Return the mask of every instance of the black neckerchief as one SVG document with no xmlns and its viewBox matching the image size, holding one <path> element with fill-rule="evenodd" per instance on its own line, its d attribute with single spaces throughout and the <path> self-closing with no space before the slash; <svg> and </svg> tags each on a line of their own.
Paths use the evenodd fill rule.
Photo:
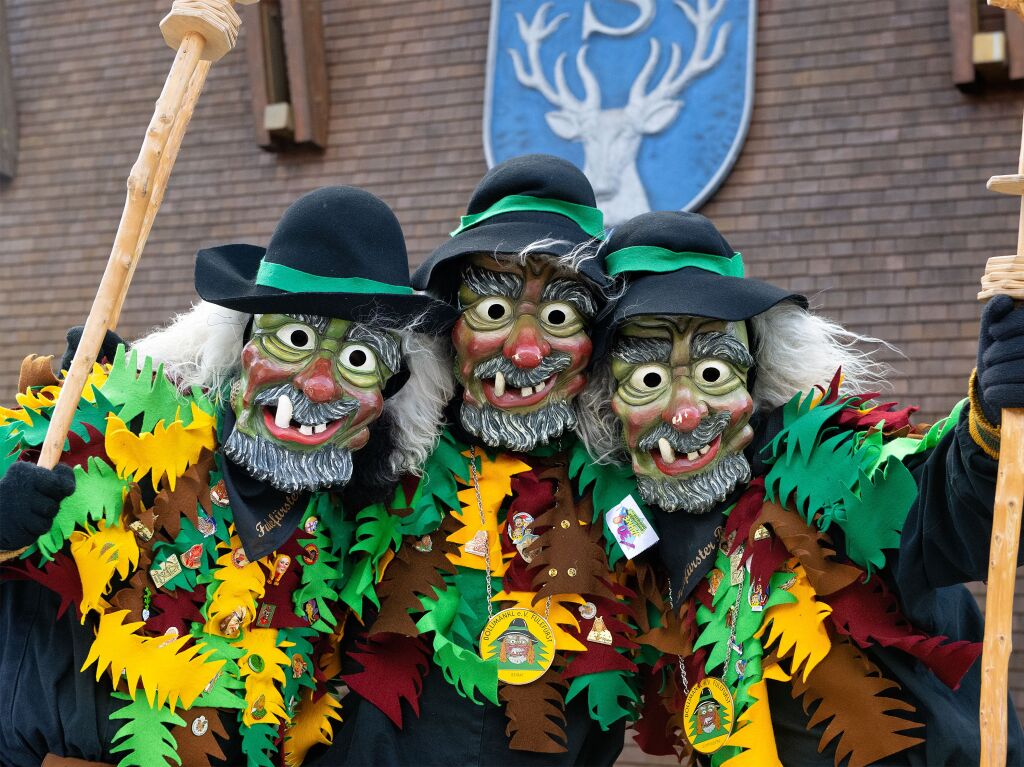
<svg viewBox="0 0 1024 767">
<path fill-rule="evenodd" d="M 714 564 L 720 536 L 725 524 L 724 512 L 747 490 L 745 485 L 735 489 L 727 498 L 706 514 L 694 515 L 682 511 L 670 512 L 651 506 L 660 540 L 656 548 L 661 562 L 668 572 L 680 601 L 686 599 Z M 782 424 L 782 409 L 777 409 L 766 413 L 755 413 L 750 422 L 754 432 L 753 439 L 744 452 L 751 464 L 753 477 L 763 476 L 767 469 L 763 461 L 762 450 L 778 434 Z"/>
<path fill-rule="evenodd" d="M 310 495 L 308 491 L 301 491 L 289 494 L 275 488 L 268 483 L 256 479 L 222 454 L 222 471 L 235 527 L 247 558 L 254 561 L 270 553 L 285 544 L 302 519 Z M 235 416 L 228 404 L 223 410 L 221 420 L 222 445 L 235 426 Z"/>
</svg>

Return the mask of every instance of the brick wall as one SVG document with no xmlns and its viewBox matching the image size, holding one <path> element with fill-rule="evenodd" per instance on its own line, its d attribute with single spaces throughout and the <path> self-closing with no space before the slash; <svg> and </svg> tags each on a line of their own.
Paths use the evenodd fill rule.
<svg viewBox="0 0 1024 767">
<path fill-rule="evenodd" d="M 885 338 L 904 352 L 893 381 L 895 398 L 920 404 L 924 419 L 937 418 L 964 394 L 974 352 L 979 306 L 973 298 L 986 257 L 1009 253 L 1015 241 L 1016 202 L 984 191 L 989 175 L 1011 172 L 1019 149 L 1021 92 L 998 86 L 969 97 L 952 87 L 946 4 L 932 0 L 860 0 L 854 3 L 823 3 L 818 0 L 761 0 L 758 25 L 756 97 L 749 137 L 733 172 L 704 210 L 746 255 L 753 274 L 813 295 L 818 306 L 856 331 Z M 272 155 L 255 147 L 245 57 L 239 49 L 215 65 L 178 160 L 165 201 L 125 307 L 120 330 L 129 338 L 187 306 L 192 297 L 192 257 L 200 246 L 233 241 L 265 242 L 282 210 L 300 193 L 329 182 L 363 185 L 394 206 L 405 228 L 412 260 L 418 263 L 448 232 L 485 167 L 480 142 L 489 1 L 480 0 L 323 0 L 331 105 L 329 149 L 322 154 Z M 85 319 L 123 204 L 124 183 L 171 59 L 156 27 L 169 2 L 6 0 L 20 132 L 19 177 L 0 189 L 0 335 L 0 386 L 12 392 L 20 358 L 29 352 L 60 353 L 64 329 Z M 1014 657 L 1017 704 L 1024 705 L 1024 659 Z"/>
</svg>

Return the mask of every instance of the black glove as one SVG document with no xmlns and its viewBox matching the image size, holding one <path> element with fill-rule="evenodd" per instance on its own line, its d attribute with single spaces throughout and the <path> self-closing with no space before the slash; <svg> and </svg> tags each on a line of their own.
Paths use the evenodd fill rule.
<svg viewBox="0 0 1024 767">
<path fill-rule="evenodd" d="M 981 321 L 977 367 L 977 382 L 980 404 L 986 419 L 995 427 L 1001 423 L 1001 410 L 1005 408 L 1024 408 L 1024 306 L 1014 308 L 1014 301 L 1009 296 L 999 295 L 990 300 L 984 309 Z"/>
<path fill-rule="evenodd" d="M 64 371 L 69 370 L 73 359 L 81 340 L 84 329 L 83 324 L 69 329 L 66 335 L 67 347 L 61 359 L 60 370 Z M 118 346 L 125 343 L 121 337 L 112 331 L 107 330 L 96 361 L 102 362 L 105 358 L 109 363 L 114 360 Z"/>
<path fill-rule="evenodd" d="M 60 463 L 52 470 L 41 467 L 33 463 L 20 461 L 13 464 L 0 481 L 0 550 L 6 551 L 18 549 L 29 545 L 49 529 L 63 499 L 72 494 L 75 488 L 75 480 L 72 468 Z"/>
</svg>

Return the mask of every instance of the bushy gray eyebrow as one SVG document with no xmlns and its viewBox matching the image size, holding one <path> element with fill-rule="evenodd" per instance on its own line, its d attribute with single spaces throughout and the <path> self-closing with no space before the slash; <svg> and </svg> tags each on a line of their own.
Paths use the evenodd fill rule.
<svg viewBox="0 0 1024 767">
<path fill-rule="evenodd" d="M 499 295 L 516 300 L 521 294 L 523 287 L 523 278 L 510 272 L 494 271 L 475 265 L 471 265 L 463 272 L 463 283 L 474 293 L 481 296 Z"/>
<path fill-rule="evenodd" d="M 673 344 L 668 339 L 631 336 L 624 336 L 617 341 L 612 351 L 612 355 L 624 362 L 634 364 L 656 362 L 669 362 Z"/>
<path fill-rule="evenodd" d="M 288 316 L 293 318 L 298 321 L 313 327 L 318 333 L 324 333 L 327 329 L 330 322 L 330 318 L 316 315 L 298 314 L 289 314 Z"/>
<path fill-rule="evenodd" d="M 362 324 L 354 323 L 348 330 L 345 340 L 362 343 L 370 348 L 391 373 L 395 373 L 399 371 L 401 364 L 400 342 L 391 334 L 385 331 L 374 329 Z"/>
<path fill-rule="evenodd" d="M 754 365 L 754 359 L 748 350 L 736 336 L 721 332 L 708 332 L 695 335 L 691 342 L 691 358 L 696 359 L 716 358 L 723 359 L 743 369 L 748 369 Z"/>
<path fill-rule="evenodd" d="M 597 310 L 596 303 L 592 294 L 584 285 L 577 281 L 568 279 L 557 279 L 550 282 L 544 287 L 541 298 L 542 301 L 564 301 L 570 303 L 588 318 L 593 317 Z"/>
</svg>

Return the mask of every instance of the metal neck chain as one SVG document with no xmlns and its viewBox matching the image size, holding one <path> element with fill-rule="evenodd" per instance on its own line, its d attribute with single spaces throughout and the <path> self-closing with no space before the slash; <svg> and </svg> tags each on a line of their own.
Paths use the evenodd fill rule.
<svg viewBox="0 0 1024 767">
<path fill-rule="evenodd" d="M 478 509 L 481 528 L 485 532 L 486 540 L 484 557 L 485 563 L 485 580 L 488 616 L 490 620 L 493 616 L 492 569 L 490 555 L 490 536 L 486 528 L 486 521 L 480 489 L 479 476 L 476 467 L 477 452 L 475 446 L 471 446 L 471 458 L 469 463 L 470 473 Z M 544 615 L 546 620 L 550 614 L 551 597 L 547 597 Z"/>
<path fill-rule="evenodd" d="M 741 582 L 737 587 L 737 594 L 736 601 L 732 609 L 733 613 L 733 620 L 727 645 L 727 651 L 723 666 L 722 681 L 724 682 L 728 670 L 733 648 L 736 643 L 736 634 L 739 617 L 739 612 L 743 589 Z M 684 697 L 688 695 L 689 691 L 687 674 L 682 656 L 677 656 L 682 690 Z M 675 611 L 674 591 L 670 576 L 668 582 L 668 600 L 671 610 Z M 739 550 L 741 560 L 743 551 L 742 545 Z"/>
</svg>

